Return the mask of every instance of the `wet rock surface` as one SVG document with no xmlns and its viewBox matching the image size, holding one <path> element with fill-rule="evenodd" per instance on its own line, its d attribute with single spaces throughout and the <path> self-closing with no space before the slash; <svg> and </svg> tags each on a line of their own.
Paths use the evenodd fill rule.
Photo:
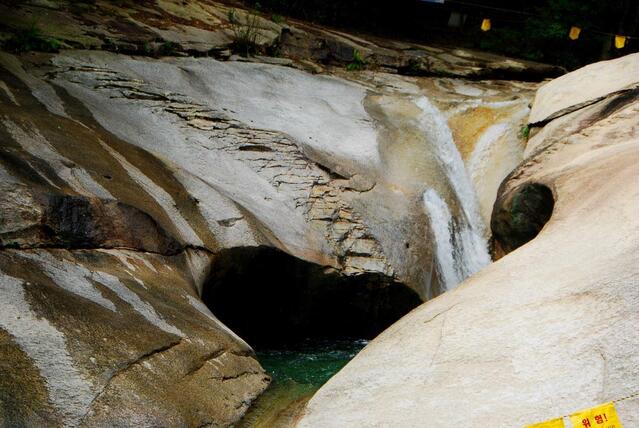
<svg viewBox="0 0 639 428">
<path fill-rule="evenodd" d="M 0 241 L 5 248 L 25 248 L 50 247 L 76 249 L 81 248 L 128 248 L 142 251 L 169 255 L 174 254 L 181 250 L 180 244 L 169 236 L 145 213 L 131 206 L 114 201 L 80 196 L 52 194 L 28 195 L 15 193 L 15 189 L 7 189 L 5 195 L 9 196 L 3 206 L 2 216 L 4 229 L 0 233 Z M 16 213 L 16 198 L 26 198 L 33 204 Z M 26 193 L 25 188 L 19 189 Z"/>
<path fill-rule="evenodd" d="M 435 113 L 468 170 L 485 225 L 500 182 L 523 157 L 524 143 L 517 134 L 524 122 L 536 83 L 512 81 L 476 81 L 460 79 L 554 73 L 552 68 L 477 54 L 357 37 L 292 21 L 285 26 L 259 18 L 261 48 L 279 45 L 286 58 L 231 56 L 232 32 L 227 6 L 212 2 L 97 2 L 0 2 L 2 32 L 9 37 L 36 17 L 42 34 L 62 41 L 61 52 L 0 52 L 0 275 L 0 424 L 70 426 L 229 426 L 236 422 L 269 382 L 248 344 L 215 317 L 200 298 L 217 286 L 233 300 L 215 310 L 237 321 L 243 310 L 251 310 L 244 336 L 258 334 L 249 327 L 270 312 L 259 306 L 261 297 L 283 296 L 281 324 L 293 323 L 295 334 L 337 332 L 347 322 L 356 334 L 374 335 L 423 300 L 431 299 L 442 291 L 423 192 L 435 188 L 458 219 L 463 211 L 437 148 L 439 133 L 428 126 Z M 352 74 L 344 68 L 360 51 L 372 67 Z M 238 278 L 228 272 L 237 258 L 246 260 L 240 289 L 228 286 Z M 281 290 L 272 263 L 290 267 Z M 424 69 L 412 67 L 409 74 L 453 77 L 400 76 L 417 56 Z M 277 256 L 257 262 L 243 255 L 263 252 Z M 314 317 L 303 321 L 301 308 L 308 308 Z M 422 108 L 427 97 L 430 117 Z M 308 304 L 296 308 L 297 297 Z M 330 321 L 332 307 L 339 316 Z"/>
<path fill-rule="evenodd" d="M 524 426 L 629 396 L 615 405 L 625 427 L 639 424 L 639 400 L 633 395 L 637 389 L 635 374 L 639 368 L 637 325 L 638 282 L 637 213 L 639 206 L 639 189 L 636 180 L 639 162 L 638 100 L 613 91 L 594 103 L 571 106 L 570 112 L 538 128 L 528 142 L 526 158 L 509 176 L 500 189 L 494 213 L 502 243 L 513 246 L 537 232 L 550 210 L 550 188 L 554 199 L 551 216 L 537 236 L 461 284 L 458 288 L 422 305 L 376 338 L 310 400 L 299 427 L 378 426 L 422 426 L 426 420 L 430 426 L 460 426 L 483 427 L 498 414 L 494 426 Z M 620 64 L 637 60 L 638 55 L 597 65 L 599 80 L 616 81 L 629 78 Z M 572 88 L 591 85 L 578 71 L 559 79 Z M 523 215 L 523 231 L 513 225 L 506 234 L 501 220 L 514 221 L 517 213 Z M 545 111 L 554 107 L 538 96 L 532 111 Z"/>
</svg>

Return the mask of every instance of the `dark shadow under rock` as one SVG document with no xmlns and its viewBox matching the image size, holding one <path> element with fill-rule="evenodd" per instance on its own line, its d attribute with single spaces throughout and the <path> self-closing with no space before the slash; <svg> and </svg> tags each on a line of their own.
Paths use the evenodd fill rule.
<svg viewBox="0 0 639 428">
<path fill-rule="evenodd" d="M 226 250 L 218 255 L 212 267 L 210 276 L 203 290 L 203 300 L 217 317 L 255 348 L 293 342 L 306 338 L 341 338 L 345 337 L 372 338 L 422 302 L 417 294 L 407 286 L 383 275 L 372 273 L 350 276 L 344 276 L 332 269 L 310 263 L 269 247 L 244 247 Z"/>
<path fill-rule="evenodd" d="M 28 248 L 49 247 L 73 249 L 102 248 L 125 248 L 168 255 L 175 254 L 182 249 L 181 245 L 156 223 L 152 217 L 135 207 L 116 201 L 84 196 L 23 191 L 19 193 L 21 188 L 17 187 L 15 199 L 30 202 L 31 206 L 23 208 L 19 213 L 11 204 L 0 204 L 0 212 L 4 217 L 4 223 L 10 223 L 14 227 L 3 227 L 3 221 L 0 221 L 0 248 Z"/>
<path fill-rule="evenodd" d="M 501 197 L 496 201 L 491 220 L 491 227 L 495 243 L 503 253 L 507 254 L 535 238 L 551 217 L 555 203 L 552 190 L 543 184 L 533 183 L 527 183 L 510 193 Z"/>
</svg>

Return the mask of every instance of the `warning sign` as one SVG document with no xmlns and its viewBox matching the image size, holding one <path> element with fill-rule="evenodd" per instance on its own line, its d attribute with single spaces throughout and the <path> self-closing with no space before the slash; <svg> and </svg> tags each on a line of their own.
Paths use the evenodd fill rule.
<svg viewBox="0 0 639 428">
<path fill-rule="evenodd" d="M 565 428 L 563 418 L 557 418 L 551 420 L 531 425 L 530 425 L 524 428 Z"/>
<path fill-rule="evenodd" d="M 570 419 L 574 427 L 575 428 L 622 428 L 622 425 L 617 415 L 613 401 L 605 404 L 578 412 L 570 415 Z"/>
</svg>

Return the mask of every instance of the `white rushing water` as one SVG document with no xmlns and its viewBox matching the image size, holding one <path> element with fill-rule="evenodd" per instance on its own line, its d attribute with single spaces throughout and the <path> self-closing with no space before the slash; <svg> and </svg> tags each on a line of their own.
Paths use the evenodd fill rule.
<svg viewBox="0 0 639 428">
<path fill-rule="evenodd" d="M 459 218 L 454 218 L 448 205 L 435 189 L 427 189 L 423 195 L 424 208 L 430 219 L 432 231 L 435 241 L 435 252 L 439 275 L 444 290 L 450 290 L 466 278 L 480 270 L 491 262 L 486 240 L 484 236 L 484 226 L 479 213 L 479 207 L 474 188 L 461 156 L 454 142 L 452 133 L 444 116 L 426 97 L 421 97 L 415 101 L 423 112 L 420 118 L 420 125 L 438 160 L 455 195 L 461 210 Z"/>
<path fill-rule="evenodd" d="M 456 284 L 461 281 L 454 257 L 454 251 L 452 235 L 453 225 L 453 219 L 447 204 L 434 189 L 429 189 L 423 193 L 424 206 L 429 217 L 432 230 L 435 242 L 437 263 L 440 277 L 447 289 L 450 284 Z"/>
</svg>

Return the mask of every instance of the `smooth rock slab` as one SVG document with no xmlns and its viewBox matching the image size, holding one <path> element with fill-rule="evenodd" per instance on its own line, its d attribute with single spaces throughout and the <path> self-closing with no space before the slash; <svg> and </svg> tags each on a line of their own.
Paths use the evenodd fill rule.
<svg viewBox="0 0 639 428">
<path fill-rule="evenodd" d="M 631 99 L 603 117 L 598 111 L 581 118 L 584 125 L 565 138 L 554 140 L 552 133 L 543 136 L 553 143 L 535 142 L 545 149 L 528 158 L 501 187 L 500 200 L 528 183 L 540 183 L 552 188 L 556 203 L 552 217 L 538 236 L 451 291 L 419 307 L 379 336 L 312 398 L 298 427 L 486 427 L 516 427 L 539 422 L 639 392 L 639 316 L 636 310 L 639 300 L 639 220 L 639 183 L 637 179 L 639 156 L 639 104 Z M 616 405 L 624 426 L 639 425 L 639 399 L 635 398 Z M 607 79 L 606 66 L 596 78 Z"/>
<path fill-rule="evenodd" d="M 614 60 L 600 62 L 588 65 L 567 75 L 555 79 L 541 87 L 537 93 L 529 119 L 529 123 L 534 124 L 549 120 L 598 100 L 614 92 L 627 90 L 639 85 L 639 54 L 634 53 Z"/>
</svg>

